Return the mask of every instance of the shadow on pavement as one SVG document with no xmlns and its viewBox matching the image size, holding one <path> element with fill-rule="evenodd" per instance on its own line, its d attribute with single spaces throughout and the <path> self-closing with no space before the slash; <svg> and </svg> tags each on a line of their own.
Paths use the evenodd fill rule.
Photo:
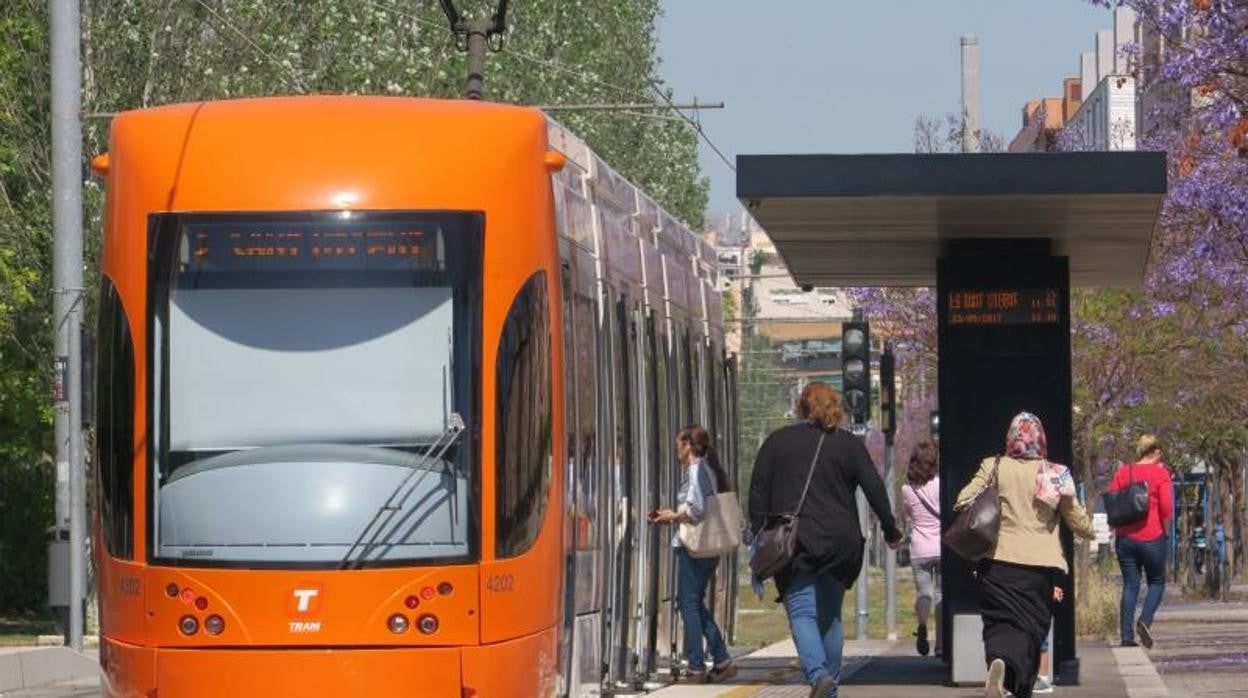
<svg viewBox="0 0 1248 698">
<path fill-rule="evenodd" d="M 909 656 L 877 656 L 845 680 L 842 685 L 851 686 L 859 685 L 868 686 L 894 685 L 917 686 L 946 686 L 947 668 L 939 659 L 931 657 Z"/>
</svg>

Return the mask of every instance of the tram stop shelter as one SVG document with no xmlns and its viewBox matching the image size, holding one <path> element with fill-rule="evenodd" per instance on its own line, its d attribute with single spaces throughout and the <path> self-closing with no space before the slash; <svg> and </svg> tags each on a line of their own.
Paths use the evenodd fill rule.
<svg viewBox="0 0 1248 698">
<path fill-rule="evenodd" d="M 942 524 L 952 523 L 954 498 L 984 458 L 1001 452 L 1010 418 L 1021 410 L 1033 412 L 1044 422 L 1051 460 L 1072 463 L 1070 320 L 1070 287 L 1075 286 L 1133 286 L 1142 283 L 1166 186 L 1165 153 L 1121 151 L 1019 154 L 743 155 L 737 158 L 737 197 L 771 238 L 798 286 L 936 287 L 937 295 Z M 952 683 L 983 682 L 984 670 L 976 590 L 969 565 L 946 548 L 942 556 L 943 628 Z M 1066 600 L 1055 614 L 1052 652 L 1060 683 L 1078 683 L 1079 666 L 1075 642 L 1073 583 L 1067 582 Z M 1062 543 L 1068 560 L 1073 560 L 1073 538 L 1063 525 Z"/>
</svg>

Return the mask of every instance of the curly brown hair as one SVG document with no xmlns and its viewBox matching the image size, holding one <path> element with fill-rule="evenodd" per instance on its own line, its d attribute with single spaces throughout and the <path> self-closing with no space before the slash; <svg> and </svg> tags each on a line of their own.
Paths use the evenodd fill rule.
<svg viewBox="0 0 1248 698">
<path fill-rule="evenodd" d="M 913 487 L 918 487 L 925 484 L 939 473 L 939 451 L 935 443 L 928 439 L 924 439 L 916 443 L 911 453 L 907 470 L 907 482 Z"/>
<path fill-rule="evenodd" d="M 796 412 L 801 419 L 809 419 L 820 425 L 824 429 L 830 431 L 838 427 L 843 417 L 840 394 L 825 382 L 815 381 L 808 384 L 803 390 L 796 406 Z"/>
</svg>

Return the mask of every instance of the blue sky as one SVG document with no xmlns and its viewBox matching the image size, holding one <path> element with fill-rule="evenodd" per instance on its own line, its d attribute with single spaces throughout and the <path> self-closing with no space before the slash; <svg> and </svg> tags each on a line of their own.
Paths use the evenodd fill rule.
<svg viewBox="0 0 1248 698">
<path fill-rule="evenodd" d="M 1010 140 L 1021 125 L 1021 108 L 1026 101 L 1045 95 L 1060 96 L 1062 78 L 1078 75 L 1079 53 L 1093 50 L 1095 30 L 1112 28 L 1112 11 L 1078 0 L 663 0 L 660 22 L 660 73 L 679 100 L 724 101 L 727 109 L 700 113 L 705 130 L 730 160 L 737 154 L 910 152 L 913 148 L 913 124 L 919 114 L 941 116 L 960 107 L 960 36 L 971 33 L 979 37 L 981 124 Z M 736 211 L 734 173 L 702 143 L 699 162 L 711 182 L 710 213 Z"/>
</svg>

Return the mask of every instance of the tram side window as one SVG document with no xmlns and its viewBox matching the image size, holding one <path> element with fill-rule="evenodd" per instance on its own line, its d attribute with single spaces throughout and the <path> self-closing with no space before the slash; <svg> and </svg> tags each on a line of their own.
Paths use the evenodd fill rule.
<svg viewBox="0 0 1248 698">
<path fill-rule="evenodd" d="M 576 505 L 578 512 L 583 512 L 586 522 L 586 529 L 576 541 L 580 549 L 595 549 L 598 543 L 597 506 L 596 498 L 601 488 L 598 460 L 597 428 L 596 419 L 600 410 L 597 381 L 598 361 L 598 332 L 593 298 L 577 293 L 574 297 L 573 311 L 576 328 L 576 372 L 575 389 L 580 420 L 577 497 Z"/>
<path fill-rule="evenodd" d="M 545 272 L 537 272 L 526 283 L 514 300 L 504 323 L 496 360 L 496 556 L 500 558 L 514 557 L 528 550 L 536 539 L 547 507 L 551 477 L 551 395 L 550 328 L 547 286 Z"/>
<path fill-rule="evenodd" d="M 105 279 L 100 293 L 98 327 L 98 349 L 95 400 L 96 417 L 95 458 L 98 481 L 98 496 L 104 540 L 109 554 L 120 559 L 133 559 L 133 494 L 134 440 L 133 436 L 135 364 L 133 342 L 127 320 L 115 288 L 109 280 Z"/>
</svg>

